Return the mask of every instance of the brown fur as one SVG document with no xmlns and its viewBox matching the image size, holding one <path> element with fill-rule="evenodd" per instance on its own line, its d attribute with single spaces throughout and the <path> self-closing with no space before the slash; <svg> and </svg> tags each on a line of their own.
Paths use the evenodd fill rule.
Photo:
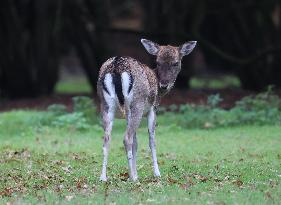
<svg viewBox="0 0 281 205">
<path fill-rule="evenodd" d="M 117 73 L 122 74 L 120 73 L 126 72 L 130 73 L 135 81 L 139 84 L 140 84 L 140 91 L 143 92 L 148 93 L 147 99 L 149 104 L 156 106 L 159 105 L 157 95 L 158 97 L 158 80 L 155 72 L 146 65 L 141 63 L 135 59 L 127 56 L 121 56 L 123 57 L 119 57 L 118 56 L 120 64 L 119 62 L 117 65 L 113 63 L 115 58 L 117 58 L 118 57 L 114 57 L 109 59 L 101 66 L 99 74 L 98 83 L 98 87 L 100 87 L 101 82 L 104 78 L 105 74 L 110 73 Z M 142 77 L 141 79 L 139 78 Z"/>
<path fill-rule="evenodd" d="M 197 43 L 193 41 L 186 43 L 179 47 L 169 46 L 160 46 L 150 40 L 142 39 L 141 42 L 149 53 L 157 56 L 157 66 L 155 70 L 150 69 L 149 67 L 130 57 L 116 57 L 108 59 L 102 66 L 99 73 L 99 77 L 97 85 L 98 94 L 101 101 L 101 111 L 105 133 L 103 146 L 104 156 L 102 172 L 100 180 L 107 181 L 106 173 L 109 145 L 114 118 L 117 113 L 117 117 L 126 117 L 127 122 L 127 126 L 124 138 L 124 144 L 127 155 L 129 168 L 129 175 L 132 180 L 137 180 L 136 156 L 137 150 L 137 142 L 136 131 L 140 123 L 144 113 L 148 112 L 148 120 L 149 142 L 153 161 L 154 173 L 156 177 L 160 176 L 157 160 L 155 144 L 156 109 L 159 103 L 160 97 L 169 91 L 173 86 L 177 76 L 181 68 L 181 60 L 183 56 L 189 54 Z"/>
</svg>

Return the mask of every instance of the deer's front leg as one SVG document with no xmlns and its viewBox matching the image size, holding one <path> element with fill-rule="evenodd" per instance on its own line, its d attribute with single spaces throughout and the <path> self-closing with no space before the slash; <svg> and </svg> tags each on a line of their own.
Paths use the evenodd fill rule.
<svg viewBox="0 0 281 205">
<path fill-rule="evenodd" d="M 140 103 L 136 103 L 132 104 L 132 107 L 128 110 L 127 121 L 127 127 L 124 140 L 124 145 L 126 150 L 128 161 L 130 178 L 134 181 L 136 181 L 138 177 L 137 175 L 136 162 L 137 142 L 136 135 L 136 131 L 139 126 L 140 123 L 142 118 L 144 107 L 144 102 L 138 102 Z"/>
<path fill-rule="evenodd" d="M 155 136 L 156 117 L 155 108 L 153 106 L 150 109 L 148 116 L 148 125 L 149 141 L 149 145 L 151 150 L 153 163 L 154 171 L 154 176 L 159 177 L 161 176 L 160 173 L 158 165 L 156 153 Z"/>
</svg>

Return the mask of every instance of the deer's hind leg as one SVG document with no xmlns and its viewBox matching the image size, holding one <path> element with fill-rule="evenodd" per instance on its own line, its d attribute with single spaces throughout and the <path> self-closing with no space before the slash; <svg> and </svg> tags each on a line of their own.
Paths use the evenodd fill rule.
<svg viewBox="0 0 281 205">
<path fill-rule="evenodd" d="M 132 107 L 131 105 L 129 110 L 128 108 L 127 119 L 127 128 L 125 134 L 124 140 L 124 144 L 127 155 L 129 169 L 129 173 L 130 177 L 133 181 L 136 181 L 138 177 L 137 175 L 136 162 L 136 156 L 137 146 L 136 133 L 138 127 L 139 127 L 143 114 L 145 102 L 139 102 L 137 103 L 132 103 Z"/>
<path fill-rule="evenodd" d="M 101 181 L 107 181 L 107 177 L 106 173 L 108 158 L 111 135 L 116 107 L 116 97 L 115 93 L 113 89 L 112 80 L 111 74 L 107 74 L 105 78 L 105 82 L 107 89 L 107 91 L 102 91 L 102 98 L 101 109 L 102 119 L 104 131 L 104 135 L 103 154 L 103 161 L 102 172 L 100 178 Z"/>
<path fill-rule="evenodd" d="M 132 165 L 133 171 L 137 180 L 138 177 L 136 164 L 137 156 L 137 149 L 138 147 L 137 136 L 135 132 L 133 139 L 132 151 L 133 157 Z"/>
<path fill-rule="evenodd" d="M 111 138 L 111 134 L 113 123 L 114 118 L 114 114 L 111 113 L 113 112 L 112 110 L 108 110 L 108 112 L 104 112 L 102 115 L 103 124 L 104 130 L 104 136 L 103 153 L 103 161 L 102 172 L 100 178 L 101 181 L 107 181 L 107 179 L 106 172 L 108 159 L 109 149 Z"/>
</svg>

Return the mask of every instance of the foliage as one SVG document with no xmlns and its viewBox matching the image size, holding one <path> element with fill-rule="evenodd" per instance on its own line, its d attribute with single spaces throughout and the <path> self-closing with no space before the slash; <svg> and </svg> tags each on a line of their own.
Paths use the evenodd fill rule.
<svg viewBox="0 0 281 205">
<path fill-rule="evenodd" d="M 50 124 L 52 125 L 60 127 L 72 127 L 72 126 L 77 129 L 81 130 L 86 129 L 88 129 L 90 126 L 87 120 L 84 116 L 83 113 L 79 112 L 76 112 L 72 113 L 68 113 L 64 115 L 59 116 Z"/>
<path fill-rule="evenodd" d="M 237 115 L 237 120 L 242 124 L 254 124 L 252 123 L 261 124 L 280 124 L 281 116 L 281 102 L 280 98 L 272 93 L 272 89 L 270 86 L 269 88 L 266 92 L 258 94 L 259 95 L 254 96 L 250 96 L 244 97 L 241 101 L 237 101 L 236 106 L 230 111 Z"/>
<path fill-rule="evenodd" d="M 225 110 L 218 107 L 219 104 L 222 100 L 219 94 L 209 96 L 207 101 L 207 105 L 195 105 L 187 104 L 179 106 L 178 109 L 173 104 L 172 109 L 169 107 L 168 111 L 173 111 L 178 110 L 180 114 L 175 120 L 177 124 L 184 127 L 207 128 L 211 128 L 225 126 L 235 126 L 249 124 L 264 125 L 269 124 L 276 125 L 280 125 L 281 121 L 281 99 L 276 95 L 272 91 L 271 86 L 267 91 L 259 94 L 255 96 L 249 96 L 245 97 L 239 101 L 237 101 L 235 106 L 229 110 Z M 165 116 L 169 116 L 169 113 L 165 113 L 165 109 L 162 107 L 160 110 Z"/>
<path fill-rule="evenodd" d="M 63 127 L 72 128 L 80 130 L 84 130 L 89 129 L 90 126 L 94 124 L 98 124 L 99 122 L 96 112 L 96 108 L 91 98 L 84 96 L 77 96 L 72 98 L 73 106 L 73 112 L 69 113 L 68 113 L 66 108 L 64 105 L 58 104 L 50 105 L 47 110 L 49 111 L 40 120 L 43 125 L 46 125 L 58 127 Z"/>
<path fill-rule="evenodd" d="M 62 115 L 67 113 L 67 109 L 65 105 L 59 104 L 53 104 L 49 106 L 48 105 L 47 111 L 50 112 L 55 115 Z"/>
<path fill-rule="evenodd" d="M 90 122 L 92 123 L 96 123 L 97 121 L 96 115 L 97 115 L 96 107 L 93 103 L 93 101 L 91 98 L 84 96 L 77 96 L 72 98 L 73 104 L 73 112 L 81 112 L 86 119 Z"/>
<path fill-rule="evenodd" d="M 51 125 L 38 127 L 37 121 L 40 116 L 44 116 L 47 112 L 23 111 L 15 111 L 0 114 L 0 204 L 207 204 L 277 204 L 281 199 L 280 157 L 280 126 L 250 126 L 228 127 L 210 130 L 186 129 L 171 124 L 166 124 L 162 122 L 174 120 L 161 115 L 158 118 L 159 122 L 156 134 L 158 158 L 160 169 L 162 175 L 160 179 L 154 178 L 152 168 L 150 153 L 148 149 L 148 138 L 146 125 L 139 128 L 138 133 L 139 148 L 138 159 L 139 183 L 133 183 L 128 180 L 127 160 L 124 153 L 123 142 L 125 121 L 116 119 L 113 131 L 108 167 L 109 183 L 98 182 L 102 164 L 102 129 L 94 125 L 82 132 L 75 129 L 71 131 L 62 127 L 55 127 Z M 175 119 L 181 115 L 169 112 Z"/>
<path fill-rule="evenodd" d="M 216 95 L 212 95 L 208 96 L 207 103 L 211 108 L 216 108 L 222 100 L 222 99 L 219 94 L 214 94 Z"/>
<path fill-rule="evenodd" d="M 226 75 L 218 76 L 216 75 L 214 76 L 199 77 L 193 76 L 190 80 L 190 86 L 191 88 L 200 89 L 204 88 L 204 89 L 208 88 L 209 89 L 222 89 L 230 87 L 233 88 L 238 88 L 242 86 L 238 77 L 233 75 Z"/>
</svg>

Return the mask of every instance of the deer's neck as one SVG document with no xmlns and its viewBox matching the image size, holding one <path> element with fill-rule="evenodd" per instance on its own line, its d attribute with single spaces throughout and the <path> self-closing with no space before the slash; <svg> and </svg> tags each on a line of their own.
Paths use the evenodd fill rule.
<svg viewBox="0 0 281 205">
<path fill-rule="evenodd" d="M 165 95 L 168 93 L 169 93 L 170 90 L 165 89 L 161 89 L 159 85 L 159 80 L 160 82 L 159 76 L 158 76 L 156 68 L 155 69 L 151 69 L 155 74 L 155 75 L 157 79 L 157 83 L 158 93 L 158 97 L 157 95 L 158 99 L 160 99 Z"/>
<path fill-rule="evenodd" d="M 165 90 L 160 88 L 158 84 L 158 94 L 159 98 L 161 98 L 167 94 L 167 92 L 168 94 L 170 90 L 165 89 Z"/>
</svg>

